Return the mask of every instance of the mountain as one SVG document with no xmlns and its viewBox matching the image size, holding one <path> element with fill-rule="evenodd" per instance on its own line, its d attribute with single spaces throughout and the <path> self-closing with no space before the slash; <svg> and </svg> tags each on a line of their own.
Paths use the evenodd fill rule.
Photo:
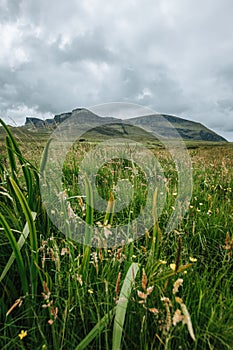
<svg viewBox="0 0 233 350">
<path fill-rule="evenodd" d="M 137 141 L 142 139 L 144 140 L 153 141 L 161 136 L 165 138 L 176 139 L 179 133 L 181 138 L 185 140 L 196 141 L 227 142 L 224 138 L 220 136 L 200 123 L 195 122 L 175 116 L 162 114 L 156 114 L 136 117 L 122 120 L 122 119 L 111 117 L 101 117 L 84 108 L 78 108 L 70 112 L 59 114 L 50 119 L 42 120 L 38 118 L 28 117 L 26 119 L 25 128 L 33 130 L 40 129 L 46 129 L 50 131 L 63 122 L 70 119 L 71 123 L 74 123 L 79 126 L 79 130 L 83 131 L 82 140 L 92 140 L 107 139 L 111 137 L 119 137 L 132 138 Z M 69 132 L 76 131 L 70 124 L 69 126 Z"/>
<path fill-rule="evenodd" d="M 227 140 L 222 137 L 206 127 L 202 123 L 195 122 L 178 117 L 169 115 L 162 114 L 160 115 L 152 115 L 134 118 L 130 119 L 130 122 L 137 126 L 141 127 L 148 128 L 152 131 L 161 135 L 167 138 L 176 138 L 176 132 L 185 140 L 207 141 L 218 142 L 226 142 Z M 170 123 L 165 123 L 164 119 L 168 121 Z M 172 129 L 170 126 L 171 123 Z"/>
</svg>

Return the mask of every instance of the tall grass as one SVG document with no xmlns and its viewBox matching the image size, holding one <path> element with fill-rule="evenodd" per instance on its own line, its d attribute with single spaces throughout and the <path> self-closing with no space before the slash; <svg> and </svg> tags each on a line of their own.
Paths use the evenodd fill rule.
<svg viewBox="0 0 233 350">
<path fill-rule="evenodd" d="M 156 204 L 158 193 L 154 192 L 152 213 L 154 224 L 152 228 L 136 240 L 124 241 L 118 246 L 110 248 L 98 246 L 94 248 L 76 242 L 59 232 L 50 220 L 41 201 L 39 182 L 40 170 L 36 168 L 33 160 L 23 153 L 8 127 L 2 122 L 6 132 L 6 152 L 3 156 L 6 161 L 0 165 L 0 242 L 1 246 L 0 267 L 1 294 L 0 299 L 0 345 L 1 349 L 128 349 L 233 349 L 233 291 L 232 261 L 233 235 L 232 231 L 233 167 L 232 161 L 233 147 L 229 146 L 199 148 L 190 151 L 194 172 L 194 191 L 189 210 L 179 227 L 171 233 L 165 233 L 166 224 L 174 203 L 177 178 L 174 167 L 167 153 L 163 150 L 153 149 L 163 167 L 170 186 L 167 190 L 167 201 L 161 216 L 156 216 Z M 142 172 L 132 180 L 133 171 L 132 164 L 123 162 L 119 169 L 116 164 L 119 160 L 106 165 L 99 171 L 98 180 L 99 190 L 108 203 L 109 209 L 112 205 L 114 176 L 129 179 L 134 182 L 138 195 L 128 208 L 119 213 L 109 210 L 104 213 L 99 212 L 86 203 L 84 197 L 78 197 L 77 175 L 79 170 L 79 160 L 92 145 L 83 143 L 75 146 L 63 165 L 64 187 L 68 194 L 73 210 L 87 223 L 103 229 L 122 223 L 126 225 L 140 212 L 140 206 L 146 194 L 146 182 Z M 85 192 L 89 199 L 88 204 L 92 203 L 92 186 L 86 181 Z M 92 232 L 86 232 L 85 238 L 90 240 Z M 40 169 L 44 169 L 47 154 Z M 106 186 L 101 187 L 103 179 Z"/>
</svg>

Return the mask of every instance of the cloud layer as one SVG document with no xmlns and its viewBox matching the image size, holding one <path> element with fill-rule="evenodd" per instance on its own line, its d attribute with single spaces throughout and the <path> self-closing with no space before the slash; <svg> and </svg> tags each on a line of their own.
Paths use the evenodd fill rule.
<svg viewBox="0 0 233 350">
<path fill-rule="evenodd" d="M 0 0 L 0 111 L 1 117 L 9 117 L 19 124 L 23 123 L 26 116 L 30 115 L 45 118 L 54 114 L 72 110 L 77 107 L 85 107 L 113 101 L 126 101 L 141 104 L 160 112 L 182 116 L 202 123 L 233 140 L 233 23 L 232 19 L 233 5 L 232 0 L 209 0 L 203 1 L 171 0 L 127 0 L 123 2 L 112 0 L 108 2 L 97 0 L 71 0 L 67 3 L 61 0 L 55 2 L 27 0 Z"/>
</svg>

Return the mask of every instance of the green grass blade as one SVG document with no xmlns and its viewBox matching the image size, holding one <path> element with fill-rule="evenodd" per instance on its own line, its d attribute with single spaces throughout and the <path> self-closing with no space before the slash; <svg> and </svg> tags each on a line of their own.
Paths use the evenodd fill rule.
<svg viewBox="0 0 233 350">
<path fill-rule="evenodd" d="M 20 251 L 25 242 L 29 234 L 29 227 L 27 222 L 20 237 L 17 243 L 17 244 Z M 10 257 L 0 277 L 0 284 L 8 272 L 14 261 L 16 257 L 15 253 L 13 252 Z M 35 220 L 36 216 L 36 213 L 32 213 L 33 220 Z"/>
<path fill-rule="evenodd" d="M 16 195 L 20 203 L 25 216 L 27 222 L 29 227 L 30 237 L 31 248 L 32 248 L 34 252 L 37 252 L 38 247 L 37 244 L 37 236 L 35 224 L 33 218 L 32 213 L 30 209 L 26 199 L 22 192 L 16 183 L 11 177 L 10 180 L 10 181 Z"/>
<path fill-rule="evenodd" d="M 23 159 L 22 154 L 16 141 L 8 126 L 6 125 L 2 119 L 0 119 L 0 123 L 1 123 L 4 129 L 9 137 L 9 139 L 10 139 L 14 149 L 19 159 L 19 161 Z"/>
<path fill-rule="evenodd" d="M 139 265 L 136 263 L 132 263 L 130 267 L 124 280 L 124 282 L 120 293 L 119 300 L 119 301 L 116 308 L 116 313 L 114 321 L 113 336 L 112 346 L 112 350 L 120 350 L 121 342 L 122 338 L 122 334 L 125 318 L 128 301 L 131 291 L 132 287 L 132 283 L 133 283 L 139 269 Z"/>
<path fill-rule="evenodd" d="M 92 340 L 94 340 L 105 328 L 112 318 L 115 312 L 116 308 L 114 308 L 108 312 L 94 327 L 88 334 L 75 349 L 76 350 L 85 350 Z"/>
<path fill-rule="evenodd" d="M 8 156 L 10 166 L 11 170 L 12 176 L 14 179 L 16 178 L 17 168 L 15 156 L 11 139 L 10 139 L 8 135 L 6 138 L 6 145 Z"/>
<path fill-rule="evenodd" d="M 46 144 L 45 148 L 43 152 L 42 158 L 40 166 L 40 172 L 43 176 L 43 174 L 45 170 L 46 165 L 48 157 L 50 143 L 52 142 L 52 137 Z"/>
<path fill-rule="evenodd" d="M 3 215 L 0 212 L 0 223 L 4 229 L 6 235 L 11 245 L 16 261 L 18 265 L 20 278 L 22 286 L 23 291 L 25 295 L 28 294 L 28 283 L 26 275 L 25 268 L 22 256 L 20 250 L 13 233 Z"/>
<path fill-rule="evenodd" d="M 93 192 L 92 187 L 87 177 L 85 178 L 85 182 L 86 202 L 86 224 L 85 237 L 84 243 L 85 245 L 89 245 L 91 244 L 92 234 L 92 227 L 94 220 L 94 209 L 93 196 Z"/>
<path fill-rule="evenodd" d="M 25 197 L 20 189 L 16 183 L 12 178 L 10 178 L 10 182 L 15 193 L 15 194 L 19 201 L 25 216 L 26 220 L 28 224 L 30 241 L 31 251 L 31 277 L 33 282 L 32 285 L 32 295 L 36 295 L 37 287 L 37 270 L 35 264 L 38 265 L 38 251 L 37 234 L 36 229 L 31 210 L 30 209 L 27 201 Z"/>
<path fill-rule="evenodd" d="M 93 192 L 91 185 L 88 180 L 89 179 L 85 178 L 85 183 L 86 199 L 87 197 L 86 204 L 86 224 L 85 228 L 84 247 L 84 251 L 82 264 L 81 268 L 81 272 L 80 272 L 83 277 L 84 281 L 87 278 L 90 264 L 90 255 L 91 249 L 92 235 L 94 219 L 94 215 Z"/>
<path fill-rule="evenodd" d="M 0 119 L 0 123 L 1 123 L 4 129 L 8 136 L 8 137 L 6 141 L 7 148 L 9 143 L 12 146 L 10 147 L 12 155 L 13 155 L 13 151 L 16 154 L 20 164 L 22 167 L 23 172 L 27 188 L 28 192 L 29 199 L 29 203 L 31 199 L 32 187 L 32 176 L 29 168 L 27 167 L 29 166 L 25 166 L 26 161 L 25 160 L 15 139 L 9 127 L 4 123 L 2 119 Z M 10 162 L 14 160 L 10 158 Z"/>
</svg>

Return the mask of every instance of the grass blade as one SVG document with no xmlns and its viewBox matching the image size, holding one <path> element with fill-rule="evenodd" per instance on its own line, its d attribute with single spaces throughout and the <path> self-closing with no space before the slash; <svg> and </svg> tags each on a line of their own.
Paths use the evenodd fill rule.
<svg viewBox="0 0 233 350">
<path fill-rule="evenodd" d="M 22 286 L 23 292 L 25 295 L 28 294 L 28 283 L 26 275 L 25 268 L 22 256 L 20 250 L 13 233 L 3 215 L 0 212 L 0 223 L 4 229 L 6 235 L 12 247 L 15 258 L 18 265 L 20 278 Z"/>
<path fill-rule="evenodd" d="M 116 309 L 116 313 L 114 321 L 113 335 L 113 339 L 112 350 L 120 350 L 121 342 L 122 338 L 122 334 L 125 318 L 128 301 L 131 292 L 132 286 L 133 283 L 139 269 L 139 265 L 136 263 L 132 263 L 130 267 L 124 280 L 124 281 L 120 294 L 118 303 Z"/>
<path fill-rule="evenodd" d="M 27 222 L 20 237 L 17 243 L 17 244 L 20 251 L 25 242 L 29 234 L 29 227 Z M 0 277 L 0 284 L 8 272 L 16 257 L 15 252 L 14 254 L 14 250 L 10 257 Z M 35 220 L 36 216 L 36 213 L 32 213 L 33 220 Z"/>
<path fill-rule="evenodd" d="M 37 272 L 35 264 L 39 265 L 38 264 L 38 251 L 37 234 L 36 229 L 31 210 L 30 209 L 27 201 L 25 197 L 15 181 L 11 178 L 10 177 L 10 182 L 15 193 L 15 194 L 19 201 L 25 216 L 26 220 L 28 224 L 30 241 L 31 251 L 31 268 L 32 288 L 32 295 L 35 296 L 37 292 Z"/>
<path fill-rule="evenodd" d="M 21 165 L 25 180 L 28 192 L 29 202 L 33 202 L 32 197 L 31 199 L 32 187 L 32 177 L 29 167 L 24 165 L 26 164 L 24 157 L 23 157 L 17 142 L 16 141 L 9 127 L 4 123 L 2 119 L 0 119 L 0 123 L 1 123 L 8 136 L 6 142 L 6 143 L 8 150 L 8 154 L 10 149 L 9 159 L 11 163 L 11 166 L 15 166 L 17 165 L 13 164 L 14 160 L 12 157 L 14 152 L 16 154 L 20 164 Z"/>
<path fill-rule="evenodd" d="M 86 224 L 85 229 L 84 246 L 84 251 L 82 264 L 81 269 L 81 276 L 82 274 L 85 281 L 88 275 L 88 274 L 90 263 L 89 264 L 90 258 L 91 247 L 92 237 L 94 218 L 94 216 L 93 191 L 91 185 L 87 177 L 85 179 L 86 203 Z"/>
<path fill-rule="evenodd" d="M 8 135 L 7 137 L 6 135 L 6 145 L 8 156 L 9 162 L 11 169 L 12 176 L 15 180 L 16 179 L 17 167 L 15 158 L 15 154 L 13 148 L 12 142 Z"/>
<path fill-rule="evenodd" d="M 115 312 L 116 308 L 114 308 L 108 312 L 94 327 L 88 334 L 75 349 L 76 350 L 82 350 L 87 349 L 87 347 L 90 343 L 93 340 L 104 330 L 106 326 L 112 318 Z"/>
<path fill-rule="evenodd" d="M 48 157 L 49 151 L 49 147 L 52 141 L 52 139 L 48 139 L 50 140 L 47 142 L 43 152 L 42 158 L 40 166 L 40 174 L 42 174 L 43 175 L 45 170 Z"/>
<path fill-rule="evenodd" d="M 18 145 L 14 137 L 9 128 L 4 122 L 1 118 L 0 120 L 0 124 L 1 123 L 9 138 L 17 155 L 19 159 L 19 161 L 22 161 L 23 157 Z"/>
</svg>

